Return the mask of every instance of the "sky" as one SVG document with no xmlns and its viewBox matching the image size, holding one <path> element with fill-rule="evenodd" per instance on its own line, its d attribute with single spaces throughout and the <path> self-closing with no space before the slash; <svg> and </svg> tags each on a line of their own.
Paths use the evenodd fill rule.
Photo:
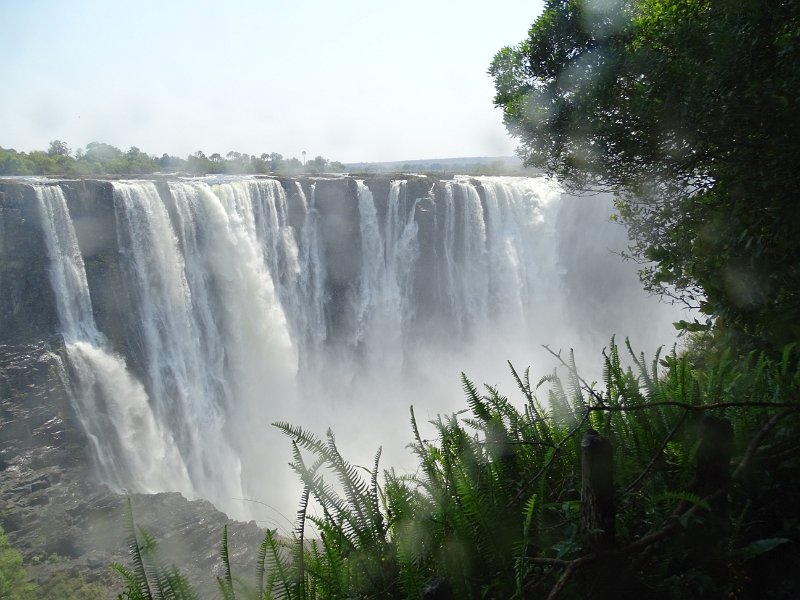
<svg viewBox="0 0 800 600">
<path fill-rule="evenodd" d="M 200 150 L 207 154 L 235 151 L 251 154 L 278 152 L 287 157 L 318 156 L 345 162 L 512 155 L 516 144 L 503 128 L 501 111 L 493 106 L 493 84 L 486 72 L 494 54 L 502 47 L 519 43 L 543 8 L 540 0 L 453 1 L 309 0 L 127 0 L 0 0 L 0 146 L 20 151 L 43 150 L 56 138 L 76 149 L 97 140 L 126 150 L 133 145 L 148 153 L 182 156 Z"/>
</svg>

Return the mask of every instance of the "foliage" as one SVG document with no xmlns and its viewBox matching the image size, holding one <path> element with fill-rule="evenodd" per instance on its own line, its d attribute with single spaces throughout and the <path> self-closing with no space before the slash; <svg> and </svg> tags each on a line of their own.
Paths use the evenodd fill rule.
<svg viewBox="0 0 800 600">
<path fill-rule="evenodd" d="M 37 598 L 49 598 L 61 600 L 105 600 L 108 596 L 108 589 L 100 583 L 89 583 L 80 575 L 68 570 L 62 570 L 55 573 L 45 580 L 39 582 L 40 587 Z"/>
<path fill-rule="evenodd" d="M 516 405 L 493 387 L 477 388 L 467 377 L 462 379 L 468 409 L 433 421 L 433 436 L 424 436 L 411 409 L 412 448 L 420 463 L 414 475 L 379 470 L 380 450 L 370 469 L 353 465 L 342 457 L 330 430 L 324 438 L 286 422 L 275 425 L 292 439 L 293 468 L 304 485 L 294 533 L 288 540 L 268 531 L 261 547 L 255 587 L 242 585 L 231 573 L 224 533 L 222 549 L 225 576 L 219 580 L 221 597 L 310 599 L 337 598 L 419 598 L 432 586 L 447 587 L 454 598 L 596 597 L 593 584 L 604 572 L 613 574 L 614 598 L 795 598 L 800 594 L 800 582 L 786 576 L 800 557 L 800 522 L 796 517 L 796 499 L 800 493 L 797 452 L 800 409 L 800 351 L 789 345 L 779 358 L 753 352 L 742 360 L 727 353 L 701 367 L 674 352 L 647 362 L 626 344 L 628 367 L 614 342 L 604 355 L 604 379 L 600 386 L 588 386 L 578 375 L 571 357 L 563 360 L 568 373 L 563 381 L 553 374 L 532 385 L 529 372 L 512 371 L 522 398 Z M 616 545 L 605 553 L 596 551 L 581 524 L 581 436 L 591 428 L 615 447 Z M 710 417 L 729 419 L 733 430 L 733 470 L 729 486 L 708 491 L 697 479 L 698 429 Z M 148 558 L 152 541 L 130 543 L 135 567 L 126 574 L 130 593 L 158 581 Z"/>
<path fill-rule="evenodd" d="M 229 151 L 224 158 L 217 152 L 208 156 L 201 150 L 190 155 L 185 159 L 164 154 L 159 158 L 148 155 L 135 146 L 125 152 L 111 145 L 99 142 L 93 142 L 73 153 L 64 141 L 54 140 L 50 144 L 47 152 L 35 151 L 27 153 L 0 147 L 0 175 L 92 176 L 149 174 L 161 171 L 182 171 L 197 175 L 214 174 L 287 174 L 341 172 L 345 170 L 343 163 L 328 160 L 319 155 L 305 166 L 296 157 L 285 161 L 279 153 L 265 153 L 258 156 Z"/>
<path fill-rule="evenodd" d="M 643 279 L 650 289 L 677 296 L 689 304 L 700 306 L 737 345 L 775 349 L 800 338 L 800 248 L 796 234 L 800 223 L 793 196 L 798 176 L 794 165 L 800 142 L 800 70 L 800 1 L 763 2 L 758 0 L 550 0 L 524 42 L 498 51 L 489 69 L 496 86 L 495 104 L 503 109 L 505 125 L 522 142 L 519 151 L 527 164 L 541 167 L 574 189 L 607 188 L 618 194 L 620 216 L 630 230 L 633 254 L 644 262 Z"/>
<path fill-rule="evenodd" d="M 37 585 L 28 582 L 26 573 L 20 553 L 11 547 L 7 537 L 2 527 L 0 527 L 0 598 L 7 600 L 32 600 L 38 597 Z"/>
<path fill-rule="evenodd" d="M 186 579 L 180 574 L 174 566 L 165 564 L 159 555 L 157 542 L 153 536 L 134 524 L 131 502 L 128 498 L 124 513 L 124 521 L 127 532 L 126 541 L 133 564 L 131 568 L 115 563 L 112 567 L 121 574 L 127 586 L 125 592 L 120 595 L 120 599 L 131 600 L 197 600 L 197 596 Z"/>
</svg>

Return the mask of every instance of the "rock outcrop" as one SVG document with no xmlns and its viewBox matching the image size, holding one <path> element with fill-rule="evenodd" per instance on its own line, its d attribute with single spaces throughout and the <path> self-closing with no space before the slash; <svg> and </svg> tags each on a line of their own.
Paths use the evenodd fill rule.
<svg viewBox="0 0 800 600">
<path fill-rule="evenodd" d="M 123 588 L 121 579 L 111 568 L 112 563 L 129 564 L 122 515 L 126 497 L 111 492 L 95 480 L 85 437 L 70 404 L 59 340 L 55 339 L 28 345 L 0 345 L 0 521 L 12 544 L 22 555 L 28 572 L 45 593 L 53 581 L 66 579 L 81 581 L 105 592 L 108 598 L 116 598 Z M 167 559 L 175 564 L 206 597 L 214 597 L 217 576 L 222 574 L 218 548 L 223 526 L 228 524 L 231 563 L 240 575 L 249 576 L 254 573 L 257 550 L 265 532 L 254 523 L 234 523 L 206 501 L 189 501 L 176 493 L 131 496 L 136 522 L 156 536 Z"/>
<path fill-rule="evenodd" d="M 45 339 L 55 332 L 57 324 L 55 301 L 49 282 L 47 271 L 49 265 L 33 189 L 21 183 L 1 182 L 0 187 L 0 343 L 16 343 Z"/>
</svg>

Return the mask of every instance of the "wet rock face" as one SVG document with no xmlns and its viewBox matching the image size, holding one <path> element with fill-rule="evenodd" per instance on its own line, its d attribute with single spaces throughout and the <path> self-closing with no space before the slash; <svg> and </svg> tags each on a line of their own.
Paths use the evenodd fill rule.
<svg viewBox="0 0 800 600">
<path fill-rule="evenodd" d="M 112 493 L 94 478 L 86 440 L 69 400 L 63 366 L 61 340 L 55 337 L 49 341 L 26 345 L 0 345 L 0 522 L 15 549 L 21 553 L 28 573 L 46 592 L 48 583 L 59 577 L 77 578 L 106 590 L 106 598 L 116 598 L 123 588 L 121 580 L 109 566 L 114 562 L 129 564 L 122 517 L 125 497 Z M 204 597 L 214 597 L 217 576 L 223 574 L 218 550 L 223 526 L 229 523 L 229 542 L 231 561 L 236 572 L 245 577 L 254 575 L 257 550 L 265 532 L 254 523 L 231 523 L 227 517 L 206 501 L 188 501 L 176 492 L 152 495 L 133 495 L 132 500 L 136 522 L 156 536 L 167 560 L 176 564 Z"/>
<path fill-rule="evenodd" d="M 55 332 L 58 320 L 53 293 L 50 287 L 48 275 L 49 261 L 47 257 L 38 212 L 37 202 L 32 187 L 12 182 L 1 182 L 0 187 L 0 343 L 13 343 L 46 338 Z"/>
<path fill-rule="evenodd" d="M 81 554 L 75 536 L 70 534 L 70 519 L 64 518 L 70 506 L 70 496 L 77 498 L 76 487 L 90 480 L 85 451 L 85 439 L 74 416 L 65 387 L 63 363 L 57 352 L 59 339 L 46 343 L 0 347 L 0 431 L 2 470 L 0 474 L 0 497 L 3 505 L 2 524 L 12 543 L 23 555 L 27 566 L 52 554 L 73 558 Z"/>
<path fill-rule="evenodd" d="M 117 349 L 123 349 L 132 341 L 125 336 L 119 315 L 128 309 L 116 290 L 123 289 L 120 265 L 112 183 L 106 181 L 82 180 L 62 182 L 61 187 L 66 197 L 71 219 L 84 263 L 87 281 L 92 292 L 92 306 L 95 320 L 99 328 Z"/>
<path fill-rule="evenodd" d="M 0 346 L 0 439 L 3 443 L 0 455 L 4 467 L 3 472 L 20 472 L 13 466 L 30 465 L 37 469 L 73 462 L 84 455 L 84 438 L 79 425 L 72 416 L 72 409 L 65 387 L 65 377 L 62 358 L 57 354 L 60 338 L 54 338 L 49 342 L 40 342 L 32 345 Z"/>
</svg>

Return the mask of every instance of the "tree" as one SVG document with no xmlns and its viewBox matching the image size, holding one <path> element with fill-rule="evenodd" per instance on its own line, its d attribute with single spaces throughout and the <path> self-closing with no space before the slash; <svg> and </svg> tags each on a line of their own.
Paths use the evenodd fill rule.
<svg viewBox="0 0 800 600">
<path fill-rule="evenodd" d="M 27 175 L 33 173 L 33 166 L 24 154 L 17 153 L 14 149 L 5 149 L 0 146 L 0 175 Z"/>
<path fill-rule="evenodd" d="M 190 154 L 187 158 L 187 167 L 190 172 L 197 175 L 201 175 L 216 171 L 215 170 L 214 165 L 210 159 L 206 156 L 202 150 L 198 150 L 196 153 Z"/>
<path fill-rule="evenodd" d="M 35 585 L 27 582 L 27 577 L 20 553 L 10 546 L 2 527 L 0 527 L 0 598 L 11 600 L 32 600 L 37 597 L 37 590 Z"/>
<path fill-rule="evenodd" d="M 87 145 L 84 157 L 87 161 L 103 163 L 122 157 L 122 151 L 115 147 L 105 143 L 97 142 L 92 142 Z"/>
<path fill-rule="evenodd" d="M 71 154 L 71 150 L 65 142 L 58 140 L 54 140 L 50 142 L 47 153 L 51 156 L 58 156 L 60 155 L 67 156 Z"/>
<path fill-rule="evenodd" d="M 269 153 L 270 167 L 270 171 L 274 173 L 280 171 L 283 167 L 284 163 L 284 159 L 281 154 L 276 152 Z"/>
<path fill-rule="evenodd" d="M 260 156 L 252 155 L 250 161 L 250 168 L 253 173 L 260 174 L 265 174 L 269 172 L 269 158 L 266 153 L 262 153 Z"/>
<path fill-rule="evenodd" d="M 170 169 L 179 170 L 187 168 L 186 161 L 178 157 L 167 155 L 169 154 L 165 153 L 156 161 L 161 169 Z"/>
<path fill-rule="evenodd" d="M 607 189 L 617 193 L 619 214 L 630 230 L 633 255 L 645 263 L 641 274 L 647 287 L 699 307 L 738 342 L 775 347 L 800 338 L 800 244 L 795 232 L 800 228 L 800 214 L 793 199 L 798 180 L 795 162 L 800 141 L 800 71 L 800 1 L 764 2 L 753 0 L 620 0 L 599 3 L 585 0 L 550 0 L 521 45 L 500 49 L 489 68 L 496 87 L 495 105 L 502 108 L 507 129 L 522 141 L 518 152 L 528 166 L 540 167 L 574 189 Z"/>
<path fill-rule="evenodd" d="M 313 159 L 305 163 L 305 171 L 312 173 L 321 173 L 326 172 L 328 164 L 328 160 L 323 157 L 318 155 Z"/>
</svg>

